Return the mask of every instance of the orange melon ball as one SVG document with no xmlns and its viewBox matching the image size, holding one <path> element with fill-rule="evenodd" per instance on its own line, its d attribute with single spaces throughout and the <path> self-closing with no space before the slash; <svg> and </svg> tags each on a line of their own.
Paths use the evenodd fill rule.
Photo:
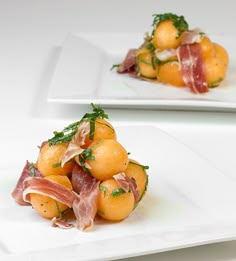
<svg viewBox="0 0 236 261">
<path fill-rule="evenodd" d="M 215 87 L 219 85 L 225 78 L 227 73 L 227 65 L 222 60 L 217 57 L 209 57 L 209 58 L 205 60 L 205 69 L 206 79 L 209 87 Z"/>
<path fill-rule="evenodd" d="M 185 85 L 185 84 L 182 78 L 182 72 L 181 74 L 179 63 L 176 61 L 170 61 L 159 66 L 158 75 L 158 80 L 163 83 L 172 85 L 178 87 L 184 87 Z"/>
<path fill-rule="evenodd" d="M 63 204 L 64 203 L 59 202 L 52 198 L 51 197 L 35 193 L 31 193 L 30 195 L 30 199 L 32 206 L 41 216 L 45 218 L 50 219 L 55 218 L 53 217 L 59 218 L 66 209 L 68 209 L 68 206 Z M 68 177 L 66 176 L 60 176 L 56 175 L 58 176 L 49 176 L 44 178 L 48 179 L 53 181 L 54 182 L 64 186 L 70 190 L 72 190 L 72 186 L 70 181 Z"/>
<path fill-rule="evenodd" d="M 202 55 L 204 60 L 208 58 L 209 57 L 213 56 L 214 52 L 214 47 L 212 42 L 209 37 L 205 36 L 203 36 L 203 37 L 200 43 L 199 42 L 202 53 Z"/>
<path fill-rule="evenodd" d="M 224 47 L 217 43 L 213 43 L 215 53 L 215 57 L 219 58 L 227 67 L 229 63 L 229 57 L 228 53 Z"/>
<path fill-rule="evenodd" d="M 49 146 L 48 142 L 41 148 L 37 161 L 37 165 L 38 169 L 42 174 L 43 176 L 58 175 L 66 175 L 72 172 L 73 166 L 74 168 L 74 163 L 69 161 L 62 168 L 60 165 L 63 156 L 67 149 L 68 145 L 67 143 L 59 143 L 55 145 Z"/>
<path fill-rule="evenodd" d="M 100 140 L 103 139 L 115 139 L 117 138 L 115 129 L 114 128 L 110 122 L 109 122 L 105 119 L 100 118 L 95 120 L 95 127 L 93 139 L 90 139 L 90 135 L 88 133 L 86 136 L 85 141 L 85 145 L 83 145 L 83 147 L 87 147 L 94 141 Z"/>
<path fill-rule="evenodd" d="M 117 182 L 113 179 L 109 179 L 102 182 L 101 181 L 98 199 L 98 215 L 107 220 L 112 221 L 120 221 L 128 217 L 133 210 L 135 205 L 135 200 L 133 195 L 132 192 L 124 192 L 120 187 Z"/>
<path fill-rule="evenodd" d="M 142 51 L 137 54 L 137 62 L 139 73 L 142 76 L 151 79 L 156 78 L 157 72 L 157 66 L 152 64 L 154 63 L 152 61 L 153 59 L 153 55 L 149 50 L 145 49 L 146 50 L 140 50 Z"/>
<path fill-rule="evenodd" d="M 179 32 L 178 31 L 174 25 L 172 20 L 167 20 L 160 22 L 154 31 L 153 39 L 153 43 L 156 48 L 160 50 L 163 50 L 169 48 L 177 48 L 180 44 L 183 38 L 184 33 L 183 35 L 182 33 L 180 37 L 178 37 Z"/>
<path fill-rule="evenodd" d="M 139 201 L 143 197 L 146 191 L 148 182 L 148 176 L 143 166 L 136 161 L 131 159 L 130 158 L 128 165 L 127 170 L 126 168 L 125 174 L 129 177 L 134 179 L 136 183 L 138 192 L 139 192 Z"/>
<path fill-rule="evenodd" d="M 95 141 L 88 147 L 92 152 L 93 159 L 87 159 L 86 162 L 90 167 L 89 170 L 92 176 L 100 180 L 105 180 L 110 178 L 114 175 L 118 173 L 123 172 L 126 170 L 128 163 L 128 155 L 125 149 L 117 140 L 111 139 L 104 139 L 106 140 Z"/>
</svg>

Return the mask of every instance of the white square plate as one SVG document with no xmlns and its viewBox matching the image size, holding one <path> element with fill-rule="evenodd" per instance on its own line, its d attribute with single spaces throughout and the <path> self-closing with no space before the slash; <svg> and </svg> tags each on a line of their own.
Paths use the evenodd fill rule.
<svg viewBox="0 0 236 261">
<path fill-rule="evenodd" d="M 42 218 L 29 206 L 18 206 L 10 195 L 18 179 L 24 164 L 20 167 L 17 166 L 11 169 L 1 169 L 0 196 L 1 201 L 0 208 L 0 250 L 5 253 L 5 257 L 17 257 L 17 260 L 55 260 L 59 261 L 66 260 L 108 260 L 153 253 L 193 246 L 236 239 L 236 188 L 235 180 L 211 166 L 207 161 L 201 158 L 190 149 L 154 126 L 136 125 L 120 125 L 116 127 L 119 142 L 131 153 L 130 158 L 136 159 L 141 163 L 149 166 L 149 184 L 147 192 L 143 200 L 128 218 L 122 222 L 114 223 L 95 222 L 94 230 L 87 232 L 82 232 L 75 228 L 65 230 L 51 227 L 49 221 Z"/>
<path fill-rule="evenodd" d="M 197 95 L 190 92 L 188 88 L 178 88 L 158 83 L 154 83 L 133 78 L 127 75 L 121 75 L 111 70 L 113 65 L 121 63 L 129 49 L 138 47 L 143 42 L 143 34 L 139 34 L 83 33 L 78 34 L 69 34 L 64 43 L 60 57 L 50 84 L 48 96 L 48 101 L 52 102 L 72 104 L 90 104 L 91 102 L 102 105 L 104 107 L 133 108 L 155 108 L 198 110 L 236 110 L 236 54 L 234 46 L 236 38 L 232 36 L 210 36 L 213 41 L 222 44 L 227 50 L 230 56 L 230 63 L 227 78 L 221 86 L 210 90 L 207 94 Z"/>
</svg>

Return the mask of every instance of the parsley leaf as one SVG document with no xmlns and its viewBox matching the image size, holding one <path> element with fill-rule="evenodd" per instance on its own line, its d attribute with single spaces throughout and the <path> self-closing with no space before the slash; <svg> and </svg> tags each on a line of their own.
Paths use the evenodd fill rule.
<svg viewBox="0 0 236 261">
<path fill-rule="evenodd" d="M 95 106 L 92 102 L 91 104 L 93 111 L 92 113 L 87 113 L 83 116 L 81 120 L 70 124 L 61 131 L 60 132 L 56 131 L 52 132 L 54 133 L 54 136 L 48 140 L 50 146 L 56 145 L 58 143 L 63 143 L 70 142 L 75 134 L 77 133 L 79 124 L 83 121 L 89 121 L 90 123 L 90 129 L 89 138 L 92 140 L 94 136 L 95 128 L 95 122 L 97 118 L 104 118 L 108 119 L 108 116 L 101 107 L 97 106 Z"/>
</svg>

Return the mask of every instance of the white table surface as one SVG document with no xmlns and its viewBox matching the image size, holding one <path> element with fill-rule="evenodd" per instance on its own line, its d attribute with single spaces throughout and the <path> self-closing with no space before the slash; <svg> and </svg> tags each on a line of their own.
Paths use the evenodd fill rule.
<svg viewBox="0 0 236 261">
<path fill-rule="evenodd" d="M 103 0 L 97 1 L 83 0 L 42 0 L 38 1 L 26 0 L 0 0 L 0 116 L 1 122 L 0 135 L 1 139 L 0 162 L 0 169 L 18 165 L 25 161 L 32 153 L 32 147 L 42 138 L 42 134 L 52 129 L 54 125 L 66 120 L 70 121 L 81 117 L 90 108 L 87 106 L 51 104 L 47 103 L 47 93 L 49 84 L 62 44 L 68 32 L 145 32 L 151 24 L 151 15 L 155 13 L 172 12 L 185 15 L 192 27 L 199 27 L 212 34 L 235 34 L 236 17 L 232 1 L 215 1 L 209 0 L 192 2 L 185 0 L 173 1 L 169 0 L 161 1 L 150 0 L 146 1 L 124 0 L 114 1 Z M 213 165 L 220 170 L 227 172 L 231 175 L 235 175 L 236 163 L 235 159 L 236 143 L 236 114 L 232 112 L 204 112 L 148 110 L 137 111 L 133 110 L 126 111 L 117 109 L 108 109 L 107 112 L 114 123 L 127 122 L 156 122 L 160 128 L 175 137 L 196 152 L 200 154 Z M 157 260 L 161 261 L 182 260 L 236 260 L 236 244 L 233 240 L 229 242 L 219 243 L 166 252 L 145 256 L 129 258 L 123 260 Z M 0 260 L 14 260 L 14 257 L 2 255 L 0 247 Z M 11 156 L 14 150 L 14 157 Z"/>
</svg>

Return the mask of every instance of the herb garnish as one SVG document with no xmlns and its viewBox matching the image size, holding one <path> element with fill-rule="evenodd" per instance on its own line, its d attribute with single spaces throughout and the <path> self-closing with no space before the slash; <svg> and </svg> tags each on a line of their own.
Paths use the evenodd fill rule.
<svg viewBox="0 0 236 261">
<path fill-rule="evenodd" d="M 29 167 L 30 175 L 31 177 L 35 177 L 36 176 L 34 163 L 29 163 Z"/>
<path fill-rule="evenodd" d="M 78 155 L 78 157 L 80 164 L 82 168 L 87 174 L 91 176 L 91 174 L 88 168 L 87 169 L 86 160 L 94 160 L 95 158 L 92 154 L 92 149 L 85 149 L 83 152 Z"/>
<path fill-rule="evenodd" d="M 116 197 L 125 193 L 126 193 L 124 189 L 120 188 L 116 188 L 118 189 L 113 190 L 110 195 L 113 197 Z"/>
<path fill-rule="evenodd" d="M 106 196 L 107 188 L 104 186 L 100 185 L 99 187 L 99 191 L 100 190 L 104 192 L 104 196 Z"/>
<path fill-rule="evenodd" d="M 157 27 L 160 22 L 168 20 L 172 20 L 173 22 L 173 24 L 178 31 L 178 33 L 176 37 L 177 39 L 181 36 L 184 31 L 188 30 L 188 24 L 185 19 L 184 16 L 177 16 L 176 14 L 170 13 L 166 13 L 164 14 L 154 14 L 153 16 L 154 18 L 152 26 L 155 28 Z"/>
<path fill-rule="evenodd" d="M 54 137 L 50 138 L 48 141 L 50 146 L 56 145 L 58 143 L 65 143 L 71 141 L 74 135 L 77 133 L 79 124 L 84 121 L 89 121 L 90 123 L 90 129 L 89 138 L 92 140 L 94 136 L 95 126 L 95 122 L 97 118 L 104 118 L 108 119 L 108 116 L 100 106 L 95 106 L 92 102 L 91 104 L 93 111 L 92 113 L 87 113 L 83 116 L 81 120 L 70 124 L 61 131 L 60 132 L 56 131 L 52 132 L 54 133 Z"/>
<path fill-rule="evenodd" d="M 55 200 L 56 208 L 59 215 L 59 217 L 60 221 L 63 217 L 63 215 L 65 215 L 70 208 L 68 208 L 63 211 L 61 210 L 59 206 L 58 201 Z"/>
<path fill-rule="evenodd" d="M 224 80 L 221 76 L 220 78 L 212 82 L 208 85 L 210 88 L 214 88 L 215 87 L 221 82 Z"/>
<path fill-rule="evenodd" d="M 61 162 L 56 162 L 58 163 L 55 163 L 51 166 L 54 168 L 61 167 Z"/>
<path fill-rule="evenodd" d="M 78 130 L 78 126 L 80 122 L 81 121 L 77 121 L 73 123 L 64 128 L 61 132 L 55 131 L 53 132 L 55 136 L 48 140 L 49 144 L 49 146 L 51 146 L 55 145 L 59 143 L 65 143 L 71 141 L 73 137 L 77 132 Z"/>
<path fill-rule="evenodd" d="M 149 42 L 145 47 L 147 49 L 152 52 L 154 52 L 156 48 L 155 47 L 153 43 Z"/>
<path fill-rule="evenodd" d="M 130 164 L 136 165 L 140 167 L 144 170 L 150 169 L 149 168 L 149 166 L 147 166 L 131 161 L 129 161 L 129 165 Z"/>
<path fill-rule="evenodd" d="M 119 67 L 121 65 L 119 64 L 113 64 L 110 70 L 112 71 L 114 69 Z"/>
<path fill-rule="evenodd" d="M 90 123 L 90 129 L 89 138 L 92 140 L 94 136 L 95 128 L 95 123 L 96 119 L 100 118 L 104 119 L 108 119 L 108 116 L 100 106 L 96 106 L 92 103 L 91 105 L 93 109 L 93 112 L 91 113 L 87 113 L 82 117 L 81 121 L 89 121 Z"/>
</svg>

